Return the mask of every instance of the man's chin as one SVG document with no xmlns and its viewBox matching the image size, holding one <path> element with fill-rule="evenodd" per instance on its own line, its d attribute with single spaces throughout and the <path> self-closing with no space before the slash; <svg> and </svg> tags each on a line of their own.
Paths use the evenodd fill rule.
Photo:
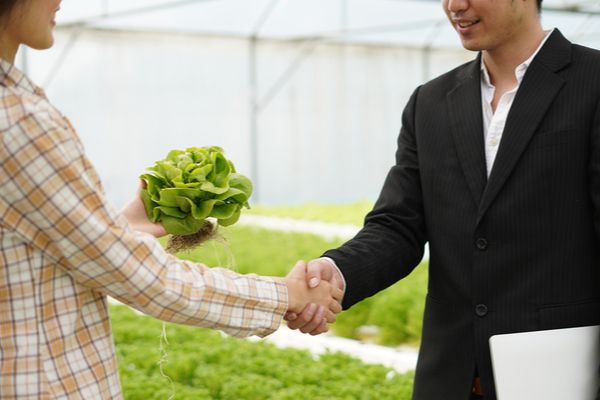
<svg viewBox="0 0 600 400">
<path fill-rule="evenodd" d="M 463 39 L 461 40 L 463 48 L 470 51 L 476 51 L 476 52 L 484 50 L 484 46 L 483 46 L 475 41 L 471 40 L 465 40 Z"/>
</svg>

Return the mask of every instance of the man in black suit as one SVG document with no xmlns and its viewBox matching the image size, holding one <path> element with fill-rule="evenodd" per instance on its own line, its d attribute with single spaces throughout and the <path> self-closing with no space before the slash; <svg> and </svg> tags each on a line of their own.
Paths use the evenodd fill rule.
<svg viewBox="0 0 600 400">
<path fill-rule="evenodd" d="M 443 0 L 443 7 L 465 48 L 479 52 L 477 58 L 415 89 L 404 111 L 396 158 L 373 210 L 366 217 L 364 227 L 352 240 L 309 264 L 308 279 L 311 286 L 325 278 L 345 290 L 344 309 L 404 278 L 421 260 L 426 241 L 430 246 L 429 280 L 420 353 L 415 376 L 414 400 L 466 400 L 470 398 L 496 399 L 488 341 L 495 334 L 600 324 L 600 52 L 569 43 L 558 30 L 543 31 L 540 20 L 540 0 Z M 327 329 L 325 324 L 308 311 L 288 317 L 290 327 L 315 334 Z"/>
</svg>

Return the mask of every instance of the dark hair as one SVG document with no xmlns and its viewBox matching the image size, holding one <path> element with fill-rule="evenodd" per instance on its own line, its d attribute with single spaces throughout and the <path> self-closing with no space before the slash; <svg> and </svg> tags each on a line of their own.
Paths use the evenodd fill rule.
<svg viewBox="0 0 600 400">
<path fill-rule="evenodd" d="M 543 0 L 537 0 L 538 11 L 539 10 L 541 10 L 541 4 Z"/>
<path fill-rule="evenodd" d="M 10 14 L 12 10 L 17 4 L 20 0 L 4 0 L 0 1 L 0 20 L 6 17 Z"/>
</svg>

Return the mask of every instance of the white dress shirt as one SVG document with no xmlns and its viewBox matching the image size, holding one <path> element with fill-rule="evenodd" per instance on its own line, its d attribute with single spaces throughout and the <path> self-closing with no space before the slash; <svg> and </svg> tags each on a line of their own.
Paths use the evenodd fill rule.
<svg viewBox="0 0 600 400">
<path fill-rule="evenodd" d="M 515 68 L 515 75 L 517 79 L 517 85 L 512 89 L 501 96 L 494 113 L 491 105 L 495 92 L 495 87 L 491 82 L 490 77 L 483 59 L 481 57 L 481 92 L 483 119 L 484 139 L 487 174 L 489 177 L 500 143 L 508 115 L 519 87 L 526 72 L 529 66 L 539 51 L 543 46 L 552 31 L 548 31 L 539 46 L 529 58 Z"/>
</svg>

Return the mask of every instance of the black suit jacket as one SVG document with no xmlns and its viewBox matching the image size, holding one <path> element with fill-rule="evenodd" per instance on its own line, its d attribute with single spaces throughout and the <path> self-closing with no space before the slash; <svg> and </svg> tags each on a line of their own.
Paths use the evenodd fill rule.
<svg viewBox="0 0 600 400">
<path fill-rule="evenodd" d="M 600 324 L 600 52 L 571 43 L 555 30 L 527 69 L 510 111 L 494 166 L 488 180 L 485 164 L 480 86 L 480 57 L 421 86 L 413 94 L 404 111 L 395 164 L 391 169 L 373 211 L 366 216 L 364 228 L 348 243 L 325 254 L 335 260 L 348 283 L 343 304 L 346 308 L 394 283 L 411 272 L 421 259 L 425 242 L 430 244 L 429 280 L 421 346 L 415 379 L 414 400 L 463 400 L 469 398 L 474 371 L 478 370 L 487 399 L 496 399 L 487 339 L 494 334 Z"/>
</svg>

